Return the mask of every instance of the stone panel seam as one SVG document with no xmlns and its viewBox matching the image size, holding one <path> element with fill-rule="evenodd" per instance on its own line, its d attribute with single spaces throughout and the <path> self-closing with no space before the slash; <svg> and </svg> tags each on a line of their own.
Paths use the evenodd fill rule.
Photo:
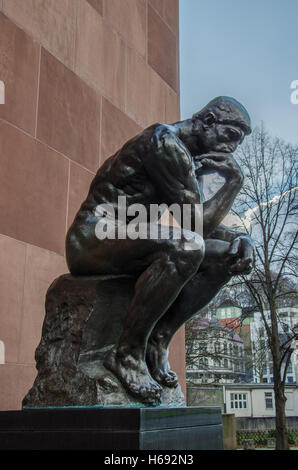
<svg viewBox="0 0 298 470">
<path fill-rule="evenodd" d="M 115 102 L 111 96 L 106 95 L 102 89 L 98 87 L 89 79 L 84 75 L 78 73 L 80 72 L 76 71 L 74 73 L 91 88 L 101 96 L 111 103 L 120 111 L 127 115 L 130 119 L 134 120 L 137 124 L 143 127 L 144 123 L 140 121 L 135 119 L 135 118 L 132 114 L 128 112 L 127 107 L 127 79 L 126 82 L 125 97 L 126 103 L 124 103 L 124 107 L 122 108 Z M 138 53 L 134 48 L 132 53 L 135 53 L 153 73 L 157 74 L 159 79 L 164 83 L 162 84 L 167 84 L 161 76 L 145 61 L 143 56 Z M 124 41 L 123 41 L 126 48 L 131 47 Z M 126 65 L 127 63 L 127 53 L 126 54 Z M 171 88 L 172 91 L 176 93 L 174 89 Z M 126 51 L 127 52 L 127 48 Z"/>
<path fill-rule="evenodd" d="M 173 34 L 175 41 L 175 46 L 176 52 L 175 56 L 176 60 L 175 66 L 176 78 L 176 84 L 177 90 L 166 81 L 154 67 L 150 64 L 149 59 L 149 53 L 148 56 L 148 64 L 151 69 L 173 90 L 176 94 L 179 93 L 178 82 L 178 70 L 177 65 L 178 67 L 177 58 L 177 50 L 179 46 L 178 42 L 177 41 L 177 36 L 173 33 L 172 29 L 168 26 L 164 19 L 158 14 L 155 9 L 151 7 L 151 4 L 150 6 L 153 10 L 169 30 L 170 33 Z M 149 36 L 148 39 L 147 43 L 149 43 Z M 147 25 L 148 23 L 148 18 L 147 20 Z"/>
<path fill-rule="evenodd" d="M 21 351 L 20 350 L 22 333 L 23 329 L 24 319 L 24 308 L 25 288 L 25 284 L 27 267 L 28 249 L 26 243 L 25 250 L 25 257 L 24 268 L 23 287 L 22 297 L 21 308 L 21 318 L 19 334 L 18 343 L 18 349 L 17 354 L 18 362 L 19 364 Z M 13 237 L 8 237 L 11 238 Z"/>
<path fill-rule="evenodd" d="M 58 60 L 66 67 L 70 69 L 70 70 L 74 72 L 74 71 L 70 66 L 70 65 L 65 62 L 62 58 L 56 55 L 56 53 L 47 46 L 40 41 L 37 36 L 36 36 L 30 31 L 14 19 L 10 17 L 8 13 L 7 14 L 4 8 L 4 3 L 3 5 L 3 9 L 2 13 L 17 27 L 21 30 L 36 43 L 38 44 L 57 59 Z"/>
<path fill-rule="evenodd" d="M 51 146 L 38 138 L 34 139 L 41 144 L 45 146 L 67 160 L 68 160 L 73 163 L 78 165 L 79 166 L 83 169 L 94 175 L 95 175 L 95 172 L 94 172 L 88 168 L 83 166 L 83 165 L 78 162 L 74 160 L 70 157 L 64 154 L 60 151 Z M 31 135 L 30 137 L 32 137 Z"/>
<path fill-rule="evenodd" d="M 40 81 L 40 76 L 41 58 L 41 51 L 42 47 L 40 43 L 39 46 L 39 56 L 38 71 L 37 90 L 36 108 L 35 123 L 35 127 L 34 136 L 36 139 L 37 135 L 37 131 L 38 117 L 39 99 Z"/>
<path fill-rule="evenodd" d="M 67 234 L 68 228 L 68 224 L 69 206 L 69 202 L 70 184 L 70 167 L 71 163 L 69 159 L 68 166 L 68 171 L 67 188 L 67 193 L 66 197 L 67 197 L 66 205 L 66 209 L 65 226 L 65 235 Z"/>
<path fill-rule="evenodd" d="M 73 48 L 73 69 L 72 69 L 76 75 L 78 74 L 75 72 L 76 68 L 76 54 L 77 36 L 77 31 L 78 13 L 78 0 L 74 0 L 75 1 L 75 5 L 74 24 L 74 29 Z"/>
<path fill-rule="evenodd" d="M 6 123 L 10 126 L 14 128 L 22 133 L 27 136 L 34 140 L 36 140 L 34 135 L 30 134 L 29 132 L 22 128 L 18 126 L 12 122 L 6 119 L 2 118 L 0 118 L 0 122 L 2 122 Z"/>
<path fill-rule="evenodd" d="M 6 123 L 14 128 L 18 131 L 29 137 L 36 142 L 37 142 L 54 152 L 61 157 L 67 160 L 69 165 L 68 186 L 67 192 L 66 217 L 66 225 L 67 223 L 68 211 L 68 207 L 69 199 L 68 201 L 69 187 L 70 164 L 72 163 L 77 165 L 86 171 L 95 176 L 95 172 L 94 172 L 80 164 L 74 161 L 70 158 L 55 149 L 39 139 L 36 138 L 27 132 L 13 124 L 3 119 L 2 121 Z M 1 233 L 0 235 L 25 244 L 27 248 L 28 245 L 35 246 L 44 249 L 49 252 L 54 253 L 60 256 L 65 257 L 61 253 L 49 249 L 39 245 L 35 245 L 31 243 L 6 235 Z M 67 231 L 67 224 L 66 229 Z"/>
<path fill-rule="evenodd" d="M 1 364 L 1 365 L 8 366 L 20 366 L 33 367 L 31 366 L 35 367 L 35 361 L 34 363 L 26 362 L 5 362 L 5 364 Z"/>
<path fill-rule="evenodd" d="M 125 42 L 125 77 L 124 100 L 124 112 L 128 117 L 128 46 Z M 119 108 L 119 107 L 116 108 L 120 110 L 121 111 Z M 109 100 L 110 102 L 112 101 L 110 100 Z M 115 104 L 113 103 L 112 103 L 113 105 Z"/>
<path fill-rule="evenodd" d="M 70 68 L 71 71 L 89 87 L 94 91 L 101 97 L 103 97 L 108 100 L 112 102 L 114 106 L 115 106 L 123 112 L 125 110 L 121 108 L 120 108 L 118 104 L 114 102 L 112 97 L 105 94 L 104 90 L 96 85 L 96 84 L 83 73 L 80 73 L 76 68 L 73 72 Z M 57 57 L 55 59 L 59 60 Z M 67 67 L 64 63 L 63 65 Z M 123 40 L 124 44 L 127 44 L 124 42 Z"/>
<path fill-rule="evenodd" d="M 66 159 L 79 166 L 83 169 L 95 176 L 96 172 L 91 170 L 80 163 L 74 160 L 70 157 L 64 154 L 60 151 L 50 145 L 39 138 L 31 134 L 22 128 L 19 127 L 12 122 L 8 120 L 1 118 L 0 121 L 6 123 L 10 126 L 37 142 L 41 144 L 50 150 L 55 152 L 57 154 Z M 120 108 L 115 105 L 110 99 L 104 97 L 108 101 L 120 111 L 123 112 Z M 127 113 L 123 113 L 126 114 L 130 119 L 130 117 Z"/>
<path fill-rule="evenodd" d="M 105 8 L 103 8 L 103 13 L 102 18 L 108 28 L 114 33 L 119 36 L 120 39 L 137 53 L 144 59 L 145 58 L 146 60 L 147 43 L 146 46 L 145 57 L 136 49 L 134 43 L 133 43 L 125 38 L 122 33 L 115 28 L 109 20 L 107 16 L 104 15 L 104 12 Z M 147 23 L 147 13 L 146 15 L 146 25 Z M 147 1 L 146 3 L 146 12 L 147 10 Z M 146 26 L 146 33 L 147 31 L 147 24 Z M 99 14 L 98 12 L 99 16 L 102 16 Z"/>
<path fill-rule="evenodd" d="M 143 56 L 141 56 L 138 52 L 131 48 L 130 48 L 134 54 L 136 54 L 139 59 L 144 63 L 145 67 L 147 67 L 149 73 L 151 73 L 155 74 L 158 79 L 162 82 L 163 93 L 165 94 L 165 85 L 170 88 L 171 91 L 178 95 L 178 93 L 162 78 L 150 64 L 145 61 Z M 140 127 L 145 128 L 143 127 L 148 125 L 141 121 L 135 116 L 127 110 L 125 113 L 129 118 L 136 122 Z M 119 106 L 115 105 L 109 97 L 108 101 L 112 102 L 113 105 L 118 109 L 123 112 L 124 111 L 119 108 Z M 104 98 L 107 98 L 104 96 L 103 94 Z"/>
<path fill-rule="evenodd" d="M 178 0 L 178 11 L 177 16 L 178 14 L 177 22 L 178 20 L 178 26 L 176 38 L 176 63 L 177 73 L 176 71 L 177 77 L 177 97 L 179 98 L 178 103 L 178 108 L 179 118 L 180 116 L 180 26 L 179 22 L 180 14 L 180 4 Z"/>
<path fill-rule="evenodd" d="M 148 63 L 148 0 L 147 0 L 146 5 L 146 55 L 145 57 L 147 65 Z"/>
<path fill-rule="evenodd" d="M 20 240 L 18 239 L 5 234 L 0 233 L 0 237 L 5 237 L 11 240 L 17 241 L 17 242 L 22 244 L 26 246 L 30 246 L 39 248 L 48 252 L 48 253 L 52 253 L 56 255 L 62 257 L 60 258 L 65 258 L 65 256 L 60 253 L 56 252 L 45 247 L 39 246 L 40 245 L 35 245 L 29 242 L 23 241 L 25 240 Z"/>
<path fill-rule="evenodd" d="M 153 8 L 154 12 L 158 13 L 157 14 L 160 18 L 172 32 L 177 38 L 179 30 L 179 28 L 178 27 L 178 32 L 175 31 L 167 21 L 164 15 L 164 12 L 165 6 L 163 2 L 163 9 L 162 7 L 163 13 L 163 15 L 160 14 L 160 13 L 150 1 L 151 0 L 148 0 L 150 7 Z M 178 3 L 178 19 L 179 17 L 179 1 Z"/>
<path fill-rule="evenodd" d="M 101 164 L 101 160 L 102 154 L 101 156 L 102 140 L 102 130 L 103 112 L 103 97 L 101 94 L 100 101 L 100 110 L 99 129 L 99 140 L 98 159 L 98 166 L 102 165 Z"/>
</svg>

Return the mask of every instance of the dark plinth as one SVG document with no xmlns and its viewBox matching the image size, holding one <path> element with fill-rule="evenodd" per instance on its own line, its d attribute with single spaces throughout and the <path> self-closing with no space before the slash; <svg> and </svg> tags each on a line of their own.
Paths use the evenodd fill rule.
<svg viewBox="0 0 298 470">
<path fill-rule="evenodd" d="M 104 409 L 86 408 L 51 409 L 12 411 L 0 412 L 0 449 L 15 450 L 167 450 L 222 450 L 222 435 L 221 412 L 220 407 L 186 407 L 182 408 L 110 408 Z"/>
</svg>

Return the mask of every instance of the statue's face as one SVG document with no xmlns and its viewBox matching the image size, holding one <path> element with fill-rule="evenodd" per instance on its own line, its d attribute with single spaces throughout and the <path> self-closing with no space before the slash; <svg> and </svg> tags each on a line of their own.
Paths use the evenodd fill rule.
<svg viewBox="0 0 298 470">
<path fill-rule="evenodd" d="M 213 123 L 212 125 L 205 128 L 203 133 L 200 137 L 202 138 L 202 142 L 204 149 L 208 152 L 212 151 L 229 153 L 233 153 L 236 149 L 238 145 L 242 142 L 245 136 L 244 132 L 241 128 L 234 124 L 229 124 Z"/>
</svg>

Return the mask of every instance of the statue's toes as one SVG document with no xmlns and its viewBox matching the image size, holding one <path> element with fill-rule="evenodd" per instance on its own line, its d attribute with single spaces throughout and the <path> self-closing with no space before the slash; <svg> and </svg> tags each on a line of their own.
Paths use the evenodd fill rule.
<svg viewBox="0 0 298 470">
<path fill-rule="evenodd" d="M 140 399 L 142 402 L 150 404 L 157 404 L 160 402 L 161 394 L 162 389 L 158 383 L 151 379 L 147 378 L 142 380 L 141 376 L 139 383 L 133 383 L 129 384 L 129 389 L 132 395 L 136 398 Z"/>
<path fill-rule="evenodd" d="M 172 388 L 177 387 L 178 383 L 178 378 L 175 372 L 169 369 L 170 370 L 163 370 L 159 369 L 154 375 L 155 380 L 162 385 Z"/>
<path fill-rule="evenodd" d="M 144 401 L 148 403 L 149 404 L 156 404 L 160 403 L 161 399 L 161 391 L 162 391 L 161 387 L 154 387 L 149 390 L 148 389 L 145 393 Z"/>
<path fill-rule="evenodd" d="M 177 375 L 174 371 L 171 370 L 167 370 L 166 374 L 172 378 L 178 380 Z"/>
<path fill-rule="evenodd" d="M 164 385 L 169 387 L 173 387 L 173 388 L 178 386 L 178 380 L 177 376 L 174 371 L 170 371 L 166 374 L 165 374 L 163 379 L 164 381 Z M 171 374 L 169 373 L 172 372 Z"/>
</svg>

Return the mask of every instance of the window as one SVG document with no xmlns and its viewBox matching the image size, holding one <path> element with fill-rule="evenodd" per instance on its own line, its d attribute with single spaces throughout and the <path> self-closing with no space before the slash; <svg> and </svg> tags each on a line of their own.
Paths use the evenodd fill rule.
<svg viewBox="0 0 298 470">
<path fill-rule="evenodd" d="M 220 368 L 221 367 L 221 363 L 220 358 L 219 360 L 218 358 L 214 360 L 214 364 L 215 368 Z"/>
<path fill-rule="evenodd" d="M 247 394 L 245 393 L 231 393 L 230 397 L 230 401 L 231 409 L 246 409 L 247 407 Z"/>
<path fill-rule="evenodd" d="M 294 382 L 293 377 L 289 376 L 288 375 L 287 382 L 289 383 L 293 383 Z"/>
<path fill-rule="evenodd" d="M 191 378 L 195 379 L 199 377 L 199 376 L 198 372 L 188 372 L 187 375 L 190 379 Z"/>
<path fill-rule="evenodd" d="M 268 409 L 273 409 L 273 401 L 272 392 L 265 392 L 265 408 Z"/>
<path fill-rule="evenodd" d="M 208 358 L 200 358 L 199 361 L 199 367 L 202 368 L 208 368 Z"/>
</svg>

